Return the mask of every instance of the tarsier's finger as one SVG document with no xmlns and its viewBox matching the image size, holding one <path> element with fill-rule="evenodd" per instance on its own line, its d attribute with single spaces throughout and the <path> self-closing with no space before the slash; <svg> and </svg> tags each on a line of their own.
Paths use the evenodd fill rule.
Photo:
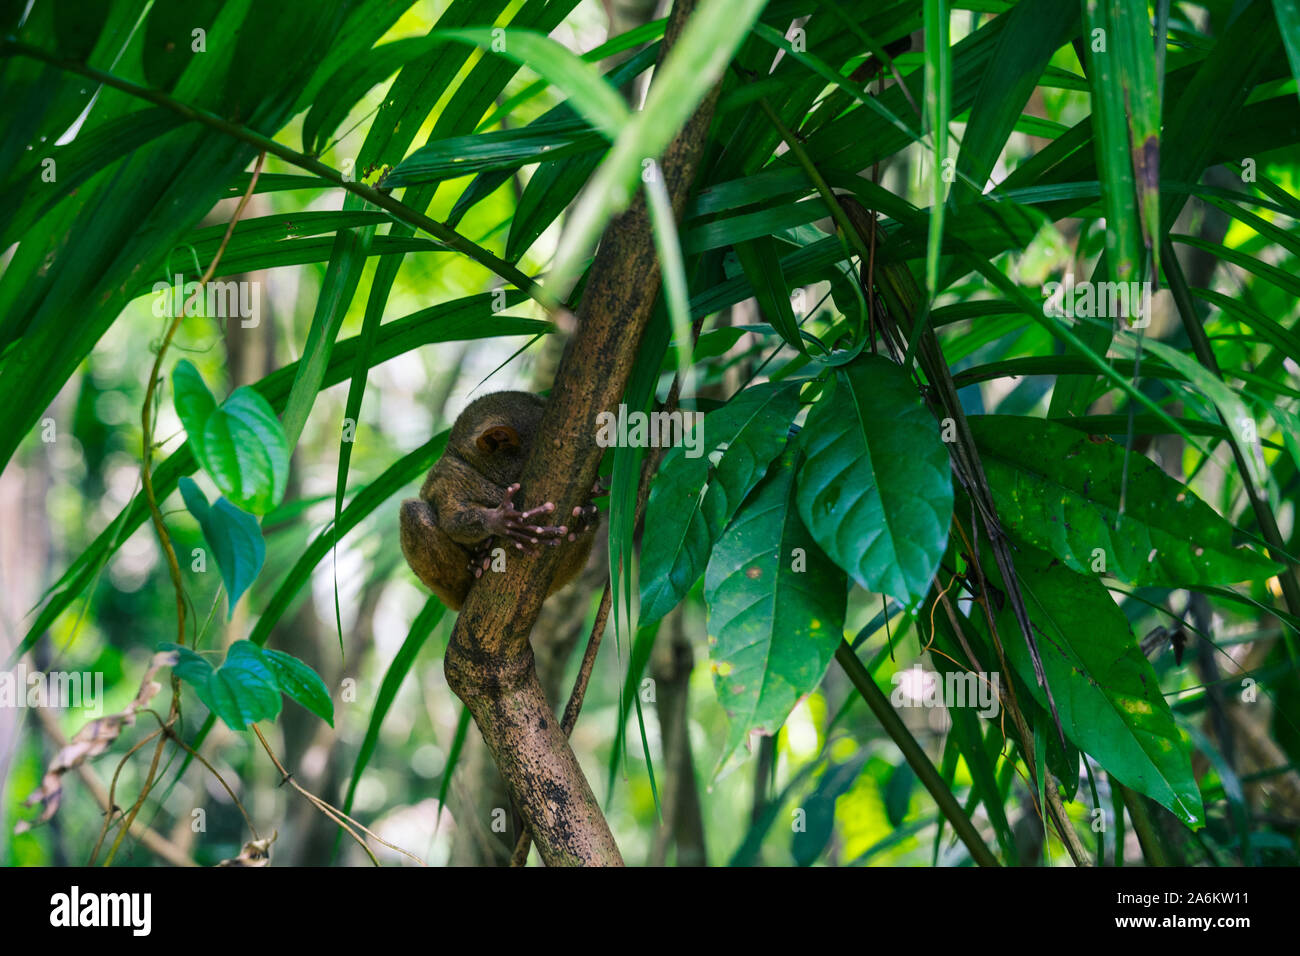
<svg viewBox="0 0 1300 956">
<path fill-rule="evenodd" d="M 538 507 L 518 514 L 515 520 L 521 523 L 525 523 L 539 516 L 553 512 L 556 509 L 554 503 L 549 501 Z"/>
<path fill-rule="evenodd" d="M 563 536 L 569 529 L 565 526 L 553 526 L 518 524 L 510 524 L 512 530 L 535 538 L 540 537 L 545 538 Z"/>
<path fill-rule="evenodd" d="M 518 528 L 511 526 L 507 526 L 505 533 L 518 544 L 535 544 L 539 543 L 539 538 L 528 528 Z"/>
</svg>

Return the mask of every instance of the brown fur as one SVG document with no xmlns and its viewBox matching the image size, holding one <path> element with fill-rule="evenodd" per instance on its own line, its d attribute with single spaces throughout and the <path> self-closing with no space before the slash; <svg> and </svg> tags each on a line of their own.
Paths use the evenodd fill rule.
<svg viewBox="0 0 1300 956">
<path fill-rule="evenodd" d="M 468 405 L 453 425 L 444 454 L 429 472 L 417 499 L 407 499 L 401 506 L 401 546 L 409 565 L 423 583 L 450 608 L 459 611 L 475 578 L 471 564 L 483 559 L 482 546 L 495 535 L 494 547 L 504 547 L 507 557 L 524 554 L 501 529 L 501 508 L 509 487 L 518 481 L 538 430 L 546 400 L 527 392 L 506 391 L 487 394 Z M 560 539 L 563 552 L 549 593 L 554 593 L 574 579 L 583 569 L 592 547 L 594 520 L 553 513 L 530 518 L 527 523 L 548 528 L 538 539 Z M 577 534 L 576 541 L 557 534 L 557 525 Z"/>
</svg>

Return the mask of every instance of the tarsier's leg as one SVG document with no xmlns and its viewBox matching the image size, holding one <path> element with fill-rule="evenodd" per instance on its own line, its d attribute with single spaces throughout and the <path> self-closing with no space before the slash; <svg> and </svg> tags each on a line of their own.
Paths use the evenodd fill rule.
<svg viewBox="0 0 1300 956">
<path fill-rule="evenodd" d="M 452 610 L 459 610 L 473 580 L 468 565 L 468 552 L 439 528 L 434 510 L 427 502 L 419 499 L 408 499 L 402 503 L 400 518 L 400 534 L 402 550 L 409 564 L 423 583 Z"/>
</svg>

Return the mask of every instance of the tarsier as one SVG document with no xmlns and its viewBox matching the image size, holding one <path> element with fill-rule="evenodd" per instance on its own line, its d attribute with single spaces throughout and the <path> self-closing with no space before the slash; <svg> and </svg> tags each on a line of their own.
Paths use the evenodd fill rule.
<svg viewBox="0 0 1300 956">
<path fill-rule="evenodd" d="M 593 504 L 575 507 L 568 524 L 546 524 L 556 507 L 552 501 L 526 511 L 517 510 L 513 501 L 520 488 L 518 481 L 533 446 L 545 407 L 545 399 L 528 392 L 505 391 L 485 395 L 467 406 L 452 427 L 443 456 L 430 471 L 417 498 L 404 501 L 401 508 L 401 545 L 408 564 L 425 585 L 452 610 L 460 610 L 472 583 L 494 564 L 494 550 L 534 553 L 542 544 L 565 545 L 549 594 L 563 587 L 581 573 L 590 552 L 599 516 Z"/>
</svg>

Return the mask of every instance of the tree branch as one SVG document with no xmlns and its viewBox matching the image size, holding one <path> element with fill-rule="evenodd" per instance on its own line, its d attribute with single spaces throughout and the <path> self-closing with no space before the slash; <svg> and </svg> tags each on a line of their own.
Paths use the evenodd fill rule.
<svg viewBox="0 0 1300 956">
<path fill-rule="evenodd" d="M 537 679 L 529 637 L 554 573 L 556 553 L 546 548 L 539 556 L 514 558 L 502 574 L 490 576 L 491 586 L 472 586 L 451 637 L 444 664 L 449 686 L 467 705 L 547 865 L 622 865 L 622 859 L 603 815 Z M 644 197 L 640 193 L 630 208 L 607 227 L 582 296 L 576 332 L 562 357 L 533 452 L 520 479 L 528 508 L 550 499 L 564 516 L 588 497 L 604 450 L 595 443 L 597 414 L 617 409 L 660 290 L 661 277 Z M 665 152 L 660 167 L 675 215 L 679 220 L 701 160 L 718 90 L 715 86 Z M 676 0 L 667 27 L 659 61 L 673 48 L 698 0 Z"/>
</svg>

